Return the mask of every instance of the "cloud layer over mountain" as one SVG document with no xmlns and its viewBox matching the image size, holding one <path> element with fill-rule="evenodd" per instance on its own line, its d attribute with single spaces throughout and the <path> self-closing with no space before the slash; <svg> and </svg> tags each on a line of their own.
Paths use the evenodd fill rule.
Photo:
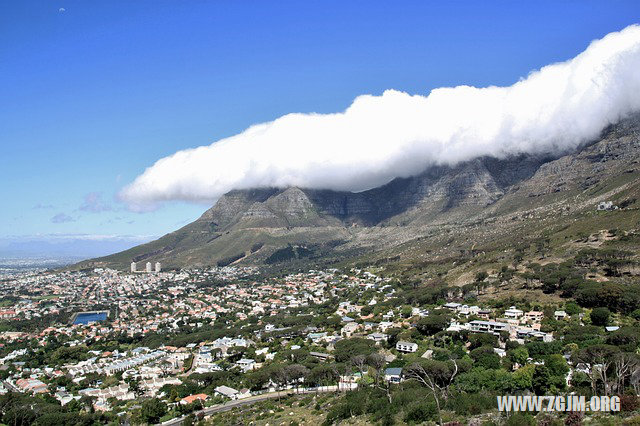
<svg viewBox="0 0 640 426">
<path fill-rule="evenodd" d="M 393 90 L 386 91 L 380 96 L 364 95 L 359 97 L 343 112 L 332 114 L 288 114 L 271 122 L 255 125 L 237 135 L 217 141 L 210 145 L 182 151 L 159 160 L 120 192 L 120 197 L 133 208 L 145 208 L 166 200 L 213 201 L 229 190 L 269 186 L 292 186 L 358 191 L 378 186 L 394 178 L 416 175 L 432 164 L 453 164 L 486 155 L 502 157 L 512 154 L 564 151 L 594 138 L 608 125 L 640 109 L 640 26 L 635 25 L 592 42 L 586 50 L 571 60 L 543 67 L 511 86 L 478 88 L 466 86 L 434 89 L 428 96 L 413 95 Z"/>
</svg>

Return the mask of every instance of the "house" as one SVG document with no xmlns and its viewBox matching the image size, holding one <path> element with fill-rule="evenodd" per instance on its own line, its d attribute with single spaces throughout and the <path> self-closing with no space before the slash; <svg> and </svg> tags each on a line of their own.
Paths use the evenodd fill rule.
<svg viewBox="0 0 640 426">
<path fill-rule="evenodd" d="M 239 395 L 238 391 L 232 388 L 223 385 L 215 388 L 214 391 L 216 394 L 229 398 L 233 400 L 237 399 Z"/>
<path fill-rule="evenodd" d="M 381 332 L 385 332 L 388 329 L 394 326 L 394 323 L 392 322 L 387 321 L 383 321 L 378 324 L 378 327 Z"/>
<path fill-rule="evenodd" d="M 499 357 L 503 358 L 506 357 L 506 350 L 505 350 L 501 348 L 493 348 L 494 353 L 496 353 Z"/>
<path fill-rule="evenodd" d="M 474 320 L 467 324 L 468 329 L 473 332 L 498 333 L 509 330 L 509 324 L 503 322 L 489 321 L 478 320 Z"/>
<path fill-rule="evenodd" d="M 23 378 L 16 381 L 16 385 L 24 392 L 43 393 L 47 392 L 47 385 L 41 381 L 37 379 L 25 379 Z"/>
<path fill-rule="evenodd" d="M 203 402 L 208 399 L 208 395 L 202 393 L 200 394 L 195 394 L 185 397 L 180 400 L 180 404 L 184 405 L 191 404 L 197 401 Z M 217 392 L 217 387 L 216 390 Z"/>
<path fill-rule="evenodd" d="M 492 312 L 490 309 L 480 309 L 477 314 L 478 317 L 482 319 L 489 320 Z"/>
<path fill-rule="evenodd" d="M 394 316 L 394 312 L 391 310 L 390 309 L 387 313 L 383 314 L 383 319 L 387 319 L 388 320 L 393 318 Z"/>
<path fill-rule="evenodd" d="M 462 305 L 458 310 L 459 314 L 464 316 L 475 315 L 480 311 L 480 307 L 473 305 L 475 306 Z"/>
<path fill-rule="evenodd" d="M 309 355 L 314 357 L 320 360 L 321 361 L 325 361 L 332 357 L 332 355 L 326 353 L 316 352 L 310 352 Z"/>
<path fill-rule="evenodd" d="M 378 332 L 376 332 L 368 335 L 367 338 L 374 341 L 374 342 L 379 343 L 387 340 L 388 336 L 387 334 Z"/>
<path fill-rule="evenodd" d="M 564 310 L 559 310 L 554 312 L 554 318 L 557 320 L 561 320 L 565 319 L 568 315 Z"/>
<path fill-rule="evenodd" d="M 75 399 L 72 395 L 65 391 L 58 391 L 60 392 L 56 392 L 54 396 L 61 404 L 63 406 L 72 401 Z"/>
<path fill-rule="evenodd" d="M 327 332 L 317 332 L 313 333 L 309 333 L 307 336 L 307 338 L 312 340 L 315 344 L 316 343 L 326 338 L 327 336 Z"/>
<path fill-rule="evenodd" d="M 442 306 L 445 308 L 455 312 L 462 306 L 460 303 L 450 302 Z"/>
<path fill-rule="evenodd" d="M 400 383 L 402 380 L 402 368 L 387 368 L 385 371 L 384 379 L 386 382 L 393 383 Z"/>
<path fill-rule="evenodd" d="M 504 315 L 505 318 L 512 319 L 517 319 L 523 316 L 524 314 L 523 310 L 518 309 L 514 306 L 511 306 L 509 309 L 505 310 Z"/>
<path fill-rule="evenodd" d="M 401 352 L 413 353 L 417 351 L 418 347 L 419 346 L 415 343 L 403 341 L 398 341 L 396 344 L 396 350 L 400 351 Z"/>
<path fill-rule="evenodd" d="M 236 366 L 237 365 L 245 372 L 253 370 L 258 367 L 255 361 L 256 360 L 243 358 L 236 362 Z"/>
<path fill-rule="evenodd" d="M 525 319 L 528 321 L 534 322 L 538 322 L 542 321 L 544 315 L 543 312 L 539 311 L 530 311 L 525 314 Z"/>
<path fill-rule="evenodd" d="M 532 339 L 541 340 L 544 342 L 549 342 L 553 341 L 553 335 L 548 333 L 542 332 L 541 331 L 527 328 L 521 328 L 516 331 L 516 337 L 520 339 Z"/>
<path fill-rule="evenodd" d="M 360 328 L 360 324 L 353 322 L 349 322 L 343 326 L 341 330 L 341 334 L 345 337 L 349 338 L 350 337 Z"/>
</svg>

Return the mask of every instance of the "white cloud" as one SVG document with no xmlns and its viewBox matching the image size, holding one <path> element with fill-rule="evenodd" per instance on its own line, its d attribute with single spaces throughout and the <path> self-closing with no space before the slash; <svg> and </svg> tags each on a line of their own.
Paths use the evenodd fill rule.
<svg viewBox="0 0 640 426">
<path fill-rule="evenodd" d="M 212 201 L 229 190 L 265 186 L 294 186 L 358 191 L 381 185 L 396 177 L 405 177 L 419 173 L 431 164 L 453 164 L 484 155 L 500 157 L 516 153 L 555 152 L 570 149 L 598 136 L 604 127 L 640 109 L 640 26 L 634 25 L 595 41 L 582 53 L 568 61 L 543 67 L 511 86 L 478 88 L 466 86 L 435 89 L 427 96 L 413 95 L 393 90 L 386 91 L 380 96 L 365 95 L 359 97 L 343 112 L 332 114 L 288 114 L 271 122 L 255 125 L 238 135 L 215 142 L 211 145 L 178 152 L 157 162 L 121 191 L 120 196 L 134 209 L 146 209 L 166 200 Z"/>
</svg>

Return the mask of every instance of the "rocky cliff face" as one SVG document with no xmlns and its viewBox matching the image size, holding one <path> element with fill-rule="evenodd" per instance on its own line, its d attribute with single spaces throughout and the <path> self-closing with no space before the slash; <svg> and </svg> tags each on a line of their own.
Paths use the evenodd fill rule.
<svg viewBox="0 0 640 426">
<path fill-rule="evenodd" d="M 443 166 L 432 167 L 417 176 L 396 179 L 380 187 L 357 193 L 299 188 L 264 188 L 232 191 L 225 195 L 195 222 L 158 240 L 115 255 L 93 261 L 95 265 L 126 265 L 132 260 L 148 259 L 172 266 L 213 264 L 226 257 L 246 256 L 242 261 L 259 263 L 271 252 L 289 244 L 333 246 L 339 243 L 368 244 L 372 251 L 423 235 L 425 227 L 475 222 L 519 210 L 544 208 L 548 196 L 576 197 L 577 191 L 595 191 L 607 181 L 609 193 L 624 185 L 630 185 L 640 171 L 640 116 L 635 116 L 607 129 L 601 139 L 559 158 L 542 155 L 524 155 L 502 159 L 482 157 L 453 167 Z"/>
</svg>

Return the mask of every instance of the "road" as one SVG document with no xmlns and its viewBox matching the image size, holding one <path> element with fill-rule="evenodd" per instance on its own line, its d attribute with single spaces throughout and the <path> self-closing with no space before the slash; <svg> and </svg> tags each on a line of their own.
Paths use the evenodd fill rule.
<svg viewBox="0 0 640 426">
<path fill-rule="evenodd" d="M 242 399 L 230 401 L 223 404 L 215 405 L 193 413 L 193 414 L 197 416 L 202 413 L 206 416 L 216 413 L 228 411 L 234 408 L 252 404 L 270 399 L 274 399 L 280 397 L 288 395 L 305 394 L 310 394 L 330 392 L 338 392 L 338 386 L 323 386 L 325 387 L 318 388 L 300 389 L 299 391 L 289 390 L 278 392 L 271 392 Z M 173 419 L 163 423 L 160 425 L 167 426 L 180 426 L 186 418 L 187 416 Z"/>
</svg>

